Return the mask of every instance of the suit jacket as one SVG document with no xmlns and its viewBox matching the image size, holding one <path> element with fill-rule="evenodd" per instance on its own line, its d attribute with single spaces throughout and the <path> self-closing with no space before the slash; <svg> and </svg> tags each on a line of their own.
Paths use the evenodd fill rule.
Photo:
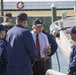
<svg viewBox="0 0 76 75">
<path fill-rule="evenodd" d="M 52 56 L 56 51 L 58 46 L 53 36 L 47 32 L 46 32 L 43 30 L 42 32 L 47 35 L 49 43 L 50 45 L 51 43 L 51 54 L 48 56 Z"/>
<path fill-rule="evenodd" d="M 7 42 L 9 42 L 11 46 L 11 50 L 10 50 L 7 52 L 8 56 L 8 61 L 6 75 L 32 75 L 32 70 L 31 61 L 35 60 L 37 56 L 37 51 L 33 40 L 32 35 L 29 30 L 25 29 L 22 25 L 15 25 L 14 27 L 7 32 L 6 38 Z"/>
</svg>

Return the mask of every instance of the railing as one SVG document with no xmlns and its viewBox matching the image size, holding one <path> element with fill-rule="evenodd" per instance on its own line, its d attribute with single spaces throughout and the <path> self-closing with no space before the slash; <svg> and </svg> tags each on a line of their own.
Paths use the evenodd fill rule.
<svg viewBox="0 0 76 75">
<path fill-rule="evenodd" d="M 48 1 L 44 2 L 24 2 L 24 9 L 22 10 L 51 10 L 51 6 L 53 2 L 55 6 L 57 9 L 73 9 L 75 4 L 75 1 L 62 1 L 64 2 L 60 1 L 51 1 L 47 2 Z M 4 2 L 4 10 L 18 10 L 16 6 L 16 3 L 18 2 Z"/>
</svg>

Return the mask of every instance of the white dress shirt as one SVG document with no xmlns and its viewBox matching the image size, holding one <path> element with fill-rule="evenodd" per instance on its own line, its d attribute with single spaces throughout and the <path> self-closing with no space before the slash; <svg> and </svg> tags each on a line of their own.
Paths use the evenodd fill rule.
<svg viewBox="0 0 76 75">
<path fill-rule="evenodd" d="M 40 48 L 40 52 L 41 58 L 45 57 L 45 51 L 44 50 L 45 46 L 49 46 L 48 38 L 47 37 L 44 33 L 40 33 L 38 37 L 39 37 Z M 37 34 L 32 31 L 31 31 L 33 38 L 33 39 L 35 43 L 36 46 L 36 36 Z"/>
</svg>

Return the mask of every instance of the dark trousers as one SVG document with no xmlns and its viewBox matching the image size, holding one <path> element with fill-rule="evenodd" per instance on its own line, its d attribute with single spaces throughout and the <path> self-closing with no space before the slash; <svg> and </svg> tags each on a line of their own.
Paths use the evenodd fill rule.
<svg viewBox="0 0 76 75">
<path fill-rule="evenodd" d="M 33 66 L 33 75 L 45 75 L 46 69 L 45 63 L 45 59 L 44 58 L 40 60 L 35 62 Z"/>
<path fill-rule="evenodd" d="M 0 75 L 5 75 L 6 69 L 7 68 L 0 63 Z"/>
<path fill-rule="evenodd" d="M 48 69 L 52 69 L 52 61 L 50 56 L 46 61 L 46 72 Z"/>
</svg>

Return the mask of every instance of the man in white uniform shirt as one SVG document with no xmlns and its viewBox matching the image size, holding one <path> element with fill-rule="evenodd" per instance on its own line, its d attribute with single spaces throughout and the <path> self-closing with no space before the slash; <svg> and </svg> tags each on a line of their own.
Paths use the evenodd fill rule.
<svg viewBox="0 0 76 75">
<path fill-rule="evenodd" d="M 33 75 L 45 75 L 46 69 L 45 63 L 45 59 L 50 52 L 50 47 L 47 36 L 43 33 L 42 34 L 42 30 L 43 26 L 42 27 L 43 24 L 41 20 L 39 19 L 35 19 L 32 24 L 32 26 L 33 30 L 31 31 L 33 38 L 34 42 L 35 42 L 38 52 L 38 57 L 33 66 Z"/>
</svg>

